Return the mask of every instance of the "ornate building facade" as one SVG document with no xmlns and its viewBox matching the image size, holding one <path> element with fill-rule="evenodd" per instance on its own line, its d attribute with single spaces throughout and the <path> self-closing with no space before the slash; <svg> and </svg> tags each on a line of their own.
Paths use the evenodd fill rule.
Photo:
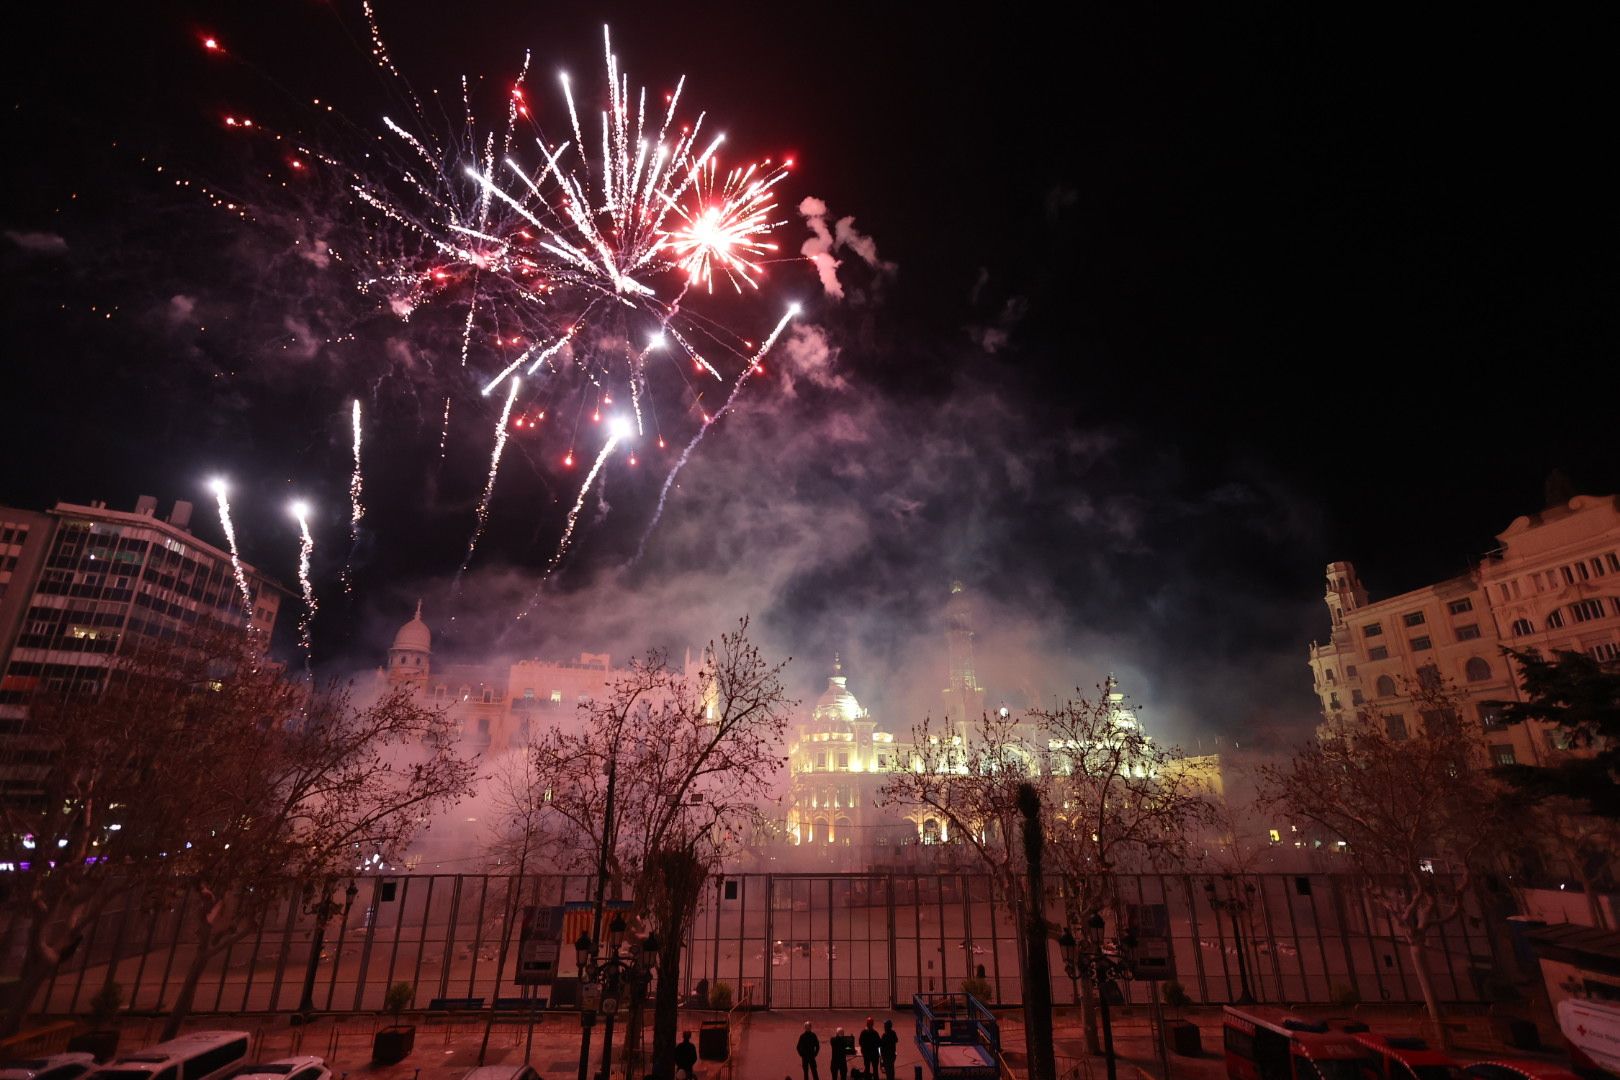
<svg viewBox="0 0 1620 1080">
<path fill-rule="evenodd" d="M 1324 714 L 1377 711 L 1394 739 L 1420 735 L 1424 720 L 1410 690 L 1436 680 L 1454 685 L 1482 727 L 1486 753 L 1494 764 L 1542 764 L 1575 751 L 1551 725 L 1502 725 L 1491 702 L 1521 699 L 1520 682 L 1502 648 L 1584 652 L 1603 662 L 1620 659 L 1620 496 L 1579 496 L 1518 519 L 1497 537 L 1500 546 L 1464 575 L 1372 602 L 1351 562 L 1329 563 L 1325 599 L 1330 619 L 1330 639 L 1311 645 L 1309 662 Z"/>
</svg>

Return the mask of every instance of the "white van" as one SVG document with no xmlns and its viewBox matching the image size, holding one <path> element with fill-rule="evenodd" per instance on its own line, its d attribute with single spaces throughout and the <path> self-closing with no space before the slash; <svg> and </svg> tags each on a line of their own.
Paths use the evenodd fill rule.
<svg viewBox="0 0 1620 1080">
<path fill-rule="evenodd" d="M 250 1044 L 250 1034 L 240 1031 L 196 1031 L 118 1058 L 88 1076 L 83 1080 L 219 1080 L 247 1060 Z"/>
</svg>

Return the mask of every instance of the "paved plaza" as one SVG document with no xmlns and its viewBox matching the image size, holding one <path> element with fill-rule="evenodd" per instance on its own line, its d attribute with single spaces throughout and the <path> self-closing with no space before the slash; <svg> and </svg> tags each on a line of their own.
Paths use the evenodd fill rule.
<svg viewBox="0 0 1620 1080">
<path fill-rule="evenodd" d="M 306 1026 L 292 1027 L 285 1018 L 216 1016 L 187 1025 L 188 1029 L 241 1028 L 255 1033 L 254 1057 L 263 1061 L 302 1053 L 326 1058 L 338 1080 L 459 1080 L 478 1063 L 486 1025 L 481 1018 L 419 1020 L 414 1053 L 398 1066 L 374 1066 L 370 1061 L 372 1033 L 387 1020 L 374 1016 L 326 1017 Z M 914 1018 L 910 1010 L 775 1010 L 734 1013 L 733 1052 L 728 1062 L 699 1061 L 699 1080 L 803 1080 L 794 1046 L 807 1019 L 824 1042 L 819 1064 L 821 1080 L 830 1080 L 828 1041 L 838 1026 L 855 1034 L 868 1016 L 891 1020 L 901 1035 L 896 1080 L 929 1079 L 914 1039 Z M 1200 1057 L 1160 1056 L 1150 1036 L 1145 1008 L 1116 1009 L 1115 1028 L 1120 1080 L 1219 1080 L 1226 1075 L 1220 1054 L 1220 1014 L 1218 1009 L 1190 1009 L 1185 1016 L 1200 1026 L 1204 1051 Z M 526 1024 L 504 1020 L 492 1027 L 484 1064 L 520 1064 L 527 1056 L 544 1080 L 570 1080 L 579 1074 L 580 1030 L 576 1013 L 545 1014 L 530 1035 Z M 1068 1080 L 1103 1080 L 1106 1074 L 1102 1057 L 1085 1055 L 1081 1030 L 1072 1008 L 1056 1009 L 1054 1043 L 1060 1075 Z M 1475 1008 L 1448 1021 L 1457 1057 L 1465 1062 L 1503 1054 L 1488 1015 Z M 1411 1007 L 1361 1007 L 1353 1014 L 1384 1034 L 1418 1034 L 1424 1029 L 1421 1012 Z M 1018 1010 L 999 1011 L 1006 1061 L 1014 1076 L 1022 1076 L 1026 1062 L 1022 1017 Z M 132 1017 L 125 1022 L 123 1048 L 127 1051 L 157 1040 L 162 1019 Z M 593 1030 L 590 1076 L 595 1076 L 600 1064 L 601 1028 Z M 698 1032 L 700 1022 L 716 1013 L 683 1013 L 681 1028 Z M 1568 1064 L 1563 1054 L 1550 1050 L 1539 1055 L 1513 1050 L 1512 1055 Z M 615 1054 L 613 1077 L 625 1079 L 621 1024 Z M 1543 1039 L 1555 1044 L 1556 1033 L 1543 1024 Z"/>
</svg>

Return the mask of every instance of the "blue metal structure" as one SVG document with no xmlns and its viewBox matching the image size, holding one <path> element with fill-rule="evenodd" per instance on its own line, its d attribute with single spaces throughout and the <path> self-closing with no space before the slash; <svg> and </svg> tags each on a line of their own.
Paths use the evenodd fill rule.
<svg viewBox="0 0 1620 1080">
<path fill-rule="evenodd" d="M 913 1004 L 916 1015 L 916 1043 L 937 1080 L 998 1080 L 1001 1074 L 999 1025 L 992 1012 L 974 996 L 964 993 L 915 994 Z"/>
</svg>

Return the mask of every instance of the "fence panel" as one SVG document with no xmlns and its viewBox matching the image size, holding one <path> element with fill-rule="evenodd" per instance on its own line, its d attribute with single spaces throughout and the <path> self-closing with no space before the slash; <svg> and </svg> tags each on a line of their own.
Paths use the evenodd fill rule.
<svg viewBox="0 0 1620 1080">
<path fill-rule="evenodd" d="M 997 895 L 987 874 L 953 873 L 737 874 L 718 878 L 703 893 L 677 978 L 685 995 L 721 982 L 766 1008 L 877 1008 L 906 1003 L 917 993 L 957 990 L 967 978 L 984 978 L 998 1003 L 1015 1004 L 1022 998 L 1015 912 Z M 391 982 L 413 983 L 417 1009 L 437 998 L 483 998 L 486 1004 L 516 994 L 517 924 L 522 905 L 551 906 L 592 897 L 588 876 L 421 875 L 356 878 L 353 899 L 327 922 L 319 955 L 313 956 L 318 919 L 297 898 L 276 903 L 249 935 L 209 957 L 194 1006 L 200 1012 L 271 1012 L 295 1009 L 313 971 L 313 1005 L 322 1010 L 375 1012 Z M 1209 875 L 1168 873 L 1123 876 L 1119 882 L 1120 918 L 1130 905 L 1169 935 L 1175 975 L 1196 1002 L 1227 1002 L 1247 994 L 1262 1002 L 1414 1001 L 1419 991 L 1410 951 L 1354 877 L 1328 874 Z M 197 951 L 194 901 L 182 898 L 158 912 L 123 903 L 110 906 L 47 987 L 40 1006 L 52 1015 L 79 1012 L 109 978 L 122 984 L 131 1009 L 169 1008 Z M 1493 976 L 1493 916 L 1470 896 L 1460 917 L 1434 931 L 1423 955 L 1437 993 L 1452 1001 L 1480 1001 Z M 1049 942 L 1055 1002 L 1073 1004 L 1073 992 L 1053 942 Z M 16 926 L 1 958 L 16 966 L 21 928 Z M 1049 920 L 1062 922 L 1061 897 L 1048 896 Z M 1146 986 L 1125 985 L 1128 1001 L 1146 1001 Z M 563 942 L 562 975 L 572 974 L 571 942 Z"/>
</svg>

